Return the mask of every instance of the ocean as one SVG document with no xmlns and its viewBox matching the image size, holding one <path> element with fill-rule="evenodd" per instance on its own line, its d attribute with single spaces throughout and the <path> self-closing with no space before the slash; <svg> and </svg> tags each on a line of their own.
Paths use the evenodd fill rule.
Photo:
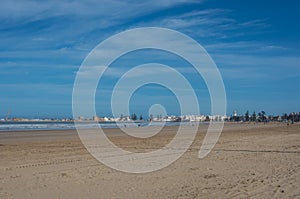
<svg viewBox="0 0 300 199">
<path fill-rule="evenodd" d="M 2 121 L 1 123 L 0 121 L 0 132 L 7 131 L 15 131 L 48 130 L 64 130 L 75 129 L 75 126 L 74 122 L 57 122 L 53 121 L 49 122 L 43 121 L 29 121 L 23 122 L 5 121 L 7 122 Z M 129 122 L 122 122 L 118 124 L 122 127 L 130 128 L 140 126 L 177 126 L 181 125 L 188 126 L 192 125 L 195 123 L 187 122 L 135 122 L 137 123 Z M 98 128 L 98 123 L 101 127 L 102 128 L 118 128 L 117 124 L 114 122 L 101 122 L 97 123 L 93 122 L 77 122 L 76 124 L 77 128 L 85 129 L 94 128 Z"/>
</svg>

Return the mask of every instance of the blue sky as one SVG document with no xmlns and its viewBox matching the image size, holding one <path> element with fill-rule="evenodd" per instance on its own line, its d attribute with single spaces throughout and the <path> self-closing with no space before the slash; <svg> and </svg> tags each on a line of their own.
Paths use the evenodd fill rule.
<svg viewBox="0 0 300 199">
<path fill-rule="evenodd" d="M 217 65 L 222 75 L 226 90 L 229 116 L 235 109 L 240 113 L 264 110 L 268 114 L 281 114 L 285 112 L 300 111 L 300 90 L 299 86 L 300 74 L 300 25 L 300 2 L 295 0 L 285 1 L 281 0 L 273 1 L 246 1 L 230 0 L 226 1 L 208 0 L 192 0 L 116 1 L 105 0 L 101 1 L 90 0 L 86 1 L 52 1 L 44 2 L 29 0 L 2 0 L 0 9 L 0 118 L 5 117 L 6 112 L 10 109 L 13 117 L 70 117 L 72 113 L 72 91 L 76 73 L 85 57 L 98 43 L 115 34 L 131 28 L 152 26 L 170 28 L 181 32 L 191 37 L 204 46 Z M 209 94 L 203 81 L 191 68 L 185 61 L 157 51 L 145 52 L 141 51 L 120 59 L 112 65 L 111 73 L 107 74 L 97 92 L 96 97 L 97 115 L 110 115 L 109 103 L 110 99 L 110 92 L 121 70 L 118 66 L 130 67 L 139 64 L 155 61 L 170 65 L 179 70 L 187 77 L 197 92 L 201 108 L 201 112 L 209 114 L 210 110 Z M 138 90 L 132 98 L 131 110 L 136 113 L 146 115 L 150 104 L 160 103 L 165 104 L 168 114 L 178 114 L 178 104 L 172 93 L 166 89 L 156 85 L 149 85 Z M 142 58 L 143 62 L 135 60 L 136 56 Z"/>
</svg>

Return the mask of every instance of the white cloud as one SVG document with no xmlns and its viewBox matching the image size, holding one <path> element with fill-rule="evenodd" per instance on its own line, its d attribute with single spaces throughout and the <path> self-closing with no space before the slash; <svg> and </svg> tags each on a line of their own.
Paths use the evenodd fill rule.
<svg viewBox="0 0 300 199">
<path fill-rule="evenodd" d="M 87 16 L 100 17 L 104 17 L 107 19 L 116 19 L 121 20 L 124 18 L 129 18 L 151 13 L 151 12 L 163 9 L 172 7 L 180 4 L 187 3 L 200 3 L 203 1 L 187 0 L 186 1 L 180 0 L 175 0 L 171 1 L 169 0 L 137 1 L 133 1 L 129 0 L 125 1 L 121 0 L 103 0 L 99 1 L 95 0 L 88 0 L 84 1 L 78 0 L 59 1 L 59 0 L 46 1 L 42 2 L 35 0 L 5 0 L 1 2 L 0 13 L 1 18 L 10 19 L 26 19 L 31 18 L 36 20 L 41 18 L 58 16 L 64 15 Z"/>
<path fill-rule="evenodd" d="M 225 16 L 226 13 L 231 11 L 223 9 L 222 9 L 206 9 L 202 10 L 194 11 L 177 15 L 173 15 L 162 18 L 158 20 L 145 23 L 141 23 L 142 27 L 144 25 L 167 27 L 168 28 L 179 30 L 186 29 L 184 28 L 198 27 L 197 29 L 201 31 L 201 26 L 203 29 L 207 29 L 207 28 L 211 30 L 210 26 L 214 26 L 224 24 L 230 23 L 234 22 L 234 20 Z"/>
<path fill-rule="evenodd" d="M 235 42 L 219 42 L 206 45 L 205 44 L 205 48 L 209 51 L 214 52 L 218 51 L 219 52 L 224 52 L 235 51 L 239 54 L 243 54 L 254 53 L 263 52 L 270 51 L 268 52 L 277 51 L 287 50 L 287 48 L 280 46 L 271 44 L 263 43 L 265 42 L 251 41 L 237 41 Z"/>
<path fill-rule="evenodd" d="M 252 79 L 260 80 L 264 79 L 269 81 L 273 81 L 284 80 L 288 78 L 300 78 L 300 66 L 299 68 L 300 59 L 299 57 L 287 56 L 261 56 L 249 55 L 227 54 L 215 54 L 212 56 L 219 67 L 225 79 L 230 80 L 234 80 L 238 79 L 247 81 L 248 80 L 254 80 Z"/>
<path fill-rule="evenodd" d="M 76 75 L 80 76 L 80 78 L 89 79 L 93 78 L 97 78 L 99 77 L 98 75 L 103 73 L 104 76 L 113 77 L 119 77 L 127 71 L 124 68 L 120 67 L 119 68 L 115 67 L 98 66 L 96 65 L 92 66 L 84 65 L 80 70 L 76 72 Z"/>
</svg>

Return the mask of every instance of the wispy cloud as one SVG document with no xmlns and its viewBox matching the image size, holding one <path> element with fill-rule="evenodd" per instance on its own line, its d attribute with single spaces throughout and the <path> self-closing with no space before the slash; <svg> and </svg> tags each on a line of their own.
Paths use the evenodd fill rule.
<svg viewBox="0 0 300 199">
<path fill-rule="evenodd" d="M 241 21 L 234 18 L 230 17 L 230 15 L 233 11 L 229 9 L 216 8 L 210 9 L 197 10 L 186 13 L 168 16 L 153 21 L 143 22 L 138 25 L 143 26 L 148 26 L 146 25 L 154 26 L 158 26 L 165 27 L 181 31 L 195 37 L 209 38 L 212 37 L 217 40 L 226 38 L 230 38 L 234 37 L 241 36 L 243 30 L 248 30 L 248 35 L 252 31 L 256 32 L 264 29 L 269 26 L 265 20 L 261 19 L 257 19 L 245 21 Z"/>
<path fill-rule="evenodd" d="M 271 84 L 275 82 L 284 82 L 290 78 L 300 78 L 300 66 L 299 68 L 300 59 L 299 57 L 287 56 L 262 56 L 248 55 L 226 54 L 220 54 L 218 55 L 213 55 L 217 64 L 219 67 L 225 80 L 229 81 L 233 81 L 240 80 L 239 82 L 246 82 L 246 84 L 252 84 L 259 85 L 262 81 Z"/>
<path fill-rule="evenodd" d="M 91 0 L 84 1 L 76 0 L 62 1 L 54 0 L 41 3 L 40 1 L 34 0 L 5 0 L 1 2 L 0 17 L 4 20 L 15 20 L 25 21 L 23 20 L 31 21 L 40 20 L 44 18 L 48 18 L 60 16 L 68 16 L 93 17 L 103 18 L 103 22 L 108 24 L 112 23 L 121 22 L 130 18 L 138 17 L 149 13 L 168 8 L 182 4 L 191 3 L 200 3 L 203 1 L 190 0 L 182 1 L 184 0 L 162 1 L 158 0 L 148 1 L 141 1 L 103 0 L 99 1 Z"/>
<path fill-rule="evenodd" d="M 282 52 L 290 49 L 287 48 L 282 46 L 271 44 L 265 43 L 267 42 L 249 41 L 239 41 L 233 42 L 229 41 L 227 42 L 218 42 L 210 44 L 205 45 L 205 48 L 210 52 L 219 52 L 227 54 L 230 52 L 234 52 L 237 54 L 247 54 L 251 53 L 252 54 L 256 54 L 268 52 Z"/>
</svg>

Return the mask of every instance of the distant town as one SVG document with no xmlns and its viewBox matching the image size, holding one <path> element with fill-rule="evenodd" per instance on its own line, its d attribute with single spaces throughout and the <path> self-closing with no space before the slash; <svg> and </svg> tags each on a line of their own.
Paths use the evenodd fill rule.
<svg viewBox="0 0 300 199">
<path fill-rule="evenodd" d="M 10 117 L 8 116 L 4 118 L 0 118 L 0 122 L 90 122 L 94 121 L 99 122 L 156 122 L 205 122 L 214 121 L 218 122 L 222 121 L 227 122 L 265 122 L 263 123 L 270 122 L 287 122 L 292 123 L 300 121 L 300 112 L 285 113 L 281 115 L 269 115 L 264 111 L 249 113 L 249 111 L 243 114 L 239 114 L 235 110 L 232 115 L 228 116 L 224 115 L 189 115 L 177 116 L 173 115 L 169 116 L 165 116 L 159 115 L 155 116 L 151 115 L 147 118 L 145 118 L 141 115 L 137 116 L 134 112 L 131 116 L 126 115 L 122 115 L 119 117 L 106 117 L 94 116 L 90 118 L 81 117 L 75 118 L 36 118 L 34 119 L 26 118 Z"/>
</svg>

